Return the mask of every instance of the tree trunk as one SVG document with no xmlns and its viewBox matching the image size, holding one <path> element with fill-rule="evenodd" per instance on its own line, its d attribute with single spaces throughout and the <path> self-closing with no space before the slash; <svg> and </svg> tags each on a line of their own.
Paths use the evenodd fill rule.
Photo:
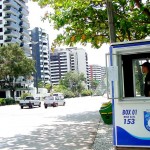
<svg viewBox="0 0 150 150">
<path fill-rule="evenodd" d="M 11 96 L 14 100 L 15 98 L 15 89 L 11 89 L 10 92 L 11 90 Z"/>
<path fill-rule="evenodd" d="M 116 36 L 115 31 L 114 18 L 113 7 L 112 0 L 106 0 L 107 11 L 108 19 L 109 32 L 110 38 L 110 43 L 112 43 L 116 42 Z"/>
</svg>

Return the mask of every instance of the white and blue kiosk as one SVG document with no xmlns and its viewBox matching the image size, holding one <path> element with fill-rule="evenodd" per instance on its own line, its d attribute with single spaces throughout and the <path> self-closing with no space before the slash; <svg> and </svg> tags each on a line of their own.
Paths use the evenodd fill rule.
<svg viewBox="0 0 150 150">
<path fill-rule="evenodd" d="M 116 148 L 120 150 L 125 149 L 138 149 L 136 150 L 150 149 L 150 97 L 145 97 L 143 93 L 144 87 L 144 75 L 142 74 L 140 65 L 148 60 L 150 63 L 150 40 L 142 40 L 140 41 L 127 42 L 117 43 L 111 44 L 109 53 L 107 56 L 107 74 L 109 87 L 109 96 L 112 100 L 113 108 L 113 143 Z"/>
</svg>

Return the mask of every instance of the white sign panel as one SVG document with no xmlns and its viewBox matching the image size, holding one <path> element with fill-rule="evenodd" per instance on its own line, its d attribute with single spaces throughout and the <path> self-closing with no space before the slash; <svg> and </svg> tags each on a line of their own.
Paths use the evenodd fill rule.
<svg viewBox="0 0 150 150">
<path fill-rule="evenodd" d="M 108 68 L 108 79 L 110 82 L 113 81 L 118 81 L 118 66 L 111 66 L 109 67 Z"/>
<path fill-rule="evenodd" d="M 150 102 L 148 103 L 138 103 L 140 104 L 134 103 L 125 103 L 125 102 L 123 103 L 118 105 L 118 102 L 116 106 L 115 107 L 115 120 L 116 136 L 116 141 L 118 146 L 120 145 L 143 147 L 150 147 L 150 107 Z"/>
</svg>

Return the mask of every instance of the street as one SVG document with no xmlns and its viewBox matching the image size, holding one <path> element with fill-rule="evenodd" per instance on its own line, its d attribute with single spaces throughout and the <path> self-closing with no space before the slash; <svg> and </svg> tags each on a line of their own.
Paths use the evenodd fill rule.
<svg viewBox="0 0 150 150">
<path fill-rule="evenodd" d="M 0 149 L 3 150 L 80 150 L 89 150 L 95 136 L 99 120 L 99 114 L 98 109 L 99 111 L 100 105 L 107 99 L 100 97 L 82 97 L 78 98 L 66 99 L 66 106 L 60 106 L 56 108 L 50 107 L 44 109 L 43 102 L 41 108 L 37 107 L 32 109 L 24 108 L 26 109 L 20 109 L 19 105 L 7 106 L 0 107 Z"/>
</svg>

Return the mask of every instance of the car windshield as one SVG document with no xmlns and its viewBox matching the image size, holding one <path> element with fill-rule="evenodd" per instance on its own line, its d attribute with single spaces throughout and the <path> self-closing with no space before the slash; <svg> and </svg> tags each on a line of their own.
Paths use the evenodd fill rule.
<svg viewBox="0 0 150 150">
<path fill-rule="evenodd" d="M 59 100 L 59 97 L 57 96 L 54 98 L 57 100 Z"/>
<path fill-rule="evenodd" d="M 34 97 L 27 97 L 24 99 L 29 100 L 34 100 Z"/>
<path fill-rule="evenodd" d="M 47 100 L 54 100 L 54 97 L 50 96 L 44 98 Z"/>
</svg>

